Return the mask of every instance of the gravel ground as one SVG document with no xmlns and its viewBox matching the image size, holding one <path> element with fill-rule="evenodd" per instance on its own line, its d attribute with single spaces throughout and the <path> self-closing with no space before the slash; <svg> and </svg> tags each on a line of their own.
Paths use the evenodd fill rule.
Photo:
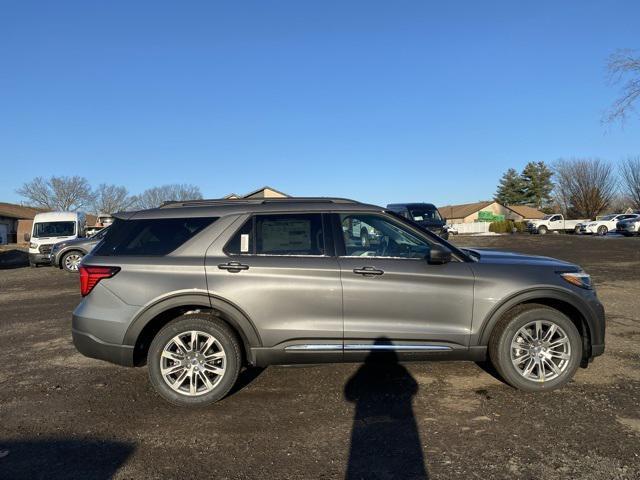
<svg viewBox="0 0 640 480">
<path fill-rule="evenodd" d="M 597 238 L 556 235 L 526 236 L 456 237 L 452 240 L 459 245 L 485 246 L 552 256 L 578 263 L 591 273 L 608 314 L 607 351 L 562 390 L 540 394 L 521 393 L 500 382 L 487 369 L 470 362 L 438 362 L 397 365 L 381 371 L 359 365 L 329 365 L 305 367 L 279 367 L 246 371 L 236 392 L 214 406 L 195 411 L 172 407 L 156 396 L 147 382 L 147 369 L 129 369 L 82 357 L 70 342 L 70 313 L 80 300 L 77 277 L 52 268 L 0 270 L 0 438 L 0 478 L 345 478 L 561 478 L 582 479 L 640 478 L 640 238 Z M 402 463 L 393 466 L 396 476 L 385 475 L 380 453 L 388 449 L 403 451 Z"/>
</svg>

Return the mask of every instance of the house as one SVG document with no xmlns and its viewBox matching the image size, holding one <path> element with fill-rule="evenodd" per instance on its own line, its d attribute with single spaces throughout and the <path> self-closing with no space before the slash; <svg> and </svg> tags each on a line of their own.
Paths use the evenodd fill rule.
<svg viewBox="0 0 640 480">
<path fill-rule="evenodd" d="M 455 205 L 450 205 L 439 207 L 440 214 L 447 219 L 447 223 L 465 223 L 506 220 L 521 221 L 542 218 L 545 214 L 532 207 L 519 205 L 520 206 L 506 206 L 494 201 L 483 201 L 474 203 Z"/>
<path fill-rule="evenodd" d="M 522 221 L 538 219 L 542 219 L 546 214 L 540 211 L 535 208 L 525 205 L 511 205 L 505 207 L 510 210 L 520 217 L 519 219 L 511 218 L 515 221 Z"/>
<path fill-rule="evenodd" d="M 24 233 L 31 233 L 32 222 L 35 215 L 44 211 L 43 209 L 33 208 L 15 204 L 0 202 L 0 244 L 24 242 Z"/>
<path fill-rule="evenodd" d="M 243 195 L 232 193 L 222 198 L 227 199 L 240 199 L 263 198 L 285 198 L 291 196 L 268 186 L 265 186 L 261 188 Z"/>
</svg>

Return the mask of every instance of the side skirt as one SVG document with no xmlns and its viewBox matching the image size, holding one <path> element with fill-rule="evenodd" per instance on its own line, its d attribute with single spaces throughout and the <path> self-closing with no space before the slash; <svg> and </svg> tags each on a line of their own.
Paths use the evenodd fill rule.
<svg viewBox="0 0 640 480">
<path fill-rule="evenodd" d="M 255 362 L 255 366 L 264 367 L 272 365 L 314 364 L 325 363 L 357 363 L 365 361 L 368 355 L 373 351 L 387 350 L 395 353 L 399 361 L 452 361 L 457 360 L 476 361 L 483 361 L 487 359 L 487 346 L 477 346 L 466 348 L 454 348 L 438 345 L 420 345 L 416 346 L 408 345 L 371 345 L 349 344 L 344 345 L 327 343 L 320 345 L 310 345 L 302 344 L 290 345 L 284 348 L 280 346 L 269 348 L 260 347 L 251 349 Z"/>
</svg>

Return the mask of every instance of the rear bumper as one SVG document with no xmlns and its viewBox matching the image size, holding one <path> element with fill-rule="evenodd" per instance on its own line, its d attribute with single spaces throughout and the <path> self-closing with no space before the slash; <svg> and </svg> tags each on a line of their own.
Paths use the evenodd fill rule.
<svg viewBox="0 0 640 480">
<path fill-rule="evenodd" d="M 88 357 L 103 360 L 120 365 L 127 366 L 134 366 L 133 356 L 134 346 L 113 344 L 105 342 L 90 334 L 72 328 L 72 336 L 74 345 L 79 352 Z"/>
</svg>

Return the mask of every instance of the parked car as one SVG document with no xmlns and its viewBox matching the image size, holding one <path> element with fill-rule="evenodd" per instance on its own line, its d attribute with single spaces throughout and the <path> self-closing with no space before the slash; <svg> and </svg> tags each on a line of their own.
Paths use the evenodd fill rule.
<svg viewBox="0 0 640 480">
<path fill-rule="evenodd" d="M 33 222 L 31 234 L 25 234 L 25 241 L 29 241 L 29 251 L 28 249 L 29 262 L 32 267 L 40 265 L 48 265 L 51 263 L 50 256 L 51 251 L 54 244 L 62 241 L 66 241 L 83 237 L 86 223 L 86 217 L 83 213 L 77 212 L 48 212 L 46 213 L 39 213 L 35 215 Z"/>
<path fill-rule="evenodd" d="M 594 221 L 581 224 L 580 233 L 587 234 L 597 234 L 602 236 L 611 231 L 615 231 L 617 223 L 620 221 L 628 219 L 639 218 L 640 215 L 636 214 L 609 214 L 611 215 L 606 215 Z"/>
<path fill-rule="evenodd" d="M 635 218 L 630 218 L 625 220 L 619 221 L 616 225 L 616 232 L 626 236 L 640 235 L 640 217 Z"/>
<path fill-rule="evenodd" d="M 105 227 L 92 236 L 85 238 L 79 238 L 72 240 L 64 241 L 53 245 L 50 257 L 52 265 L 70 272 L 77 272 L 80 264 L 84 256 L 88 254 L 105 236 L 109 227 Z"/>
<path fill-rule="evenodd" d="M 551 215 L 546 215 L 541 219 L 529 220 L 527 223 L 527 228 L 530 233 L 546 234 L 551 231 L 552 232 L 579 233 L 581 223 L 589 222 L 589 219 L 571 220 L 565 220 L 562 214 L 549 214 Z"/>
<path fill-rule="evenodd" d="M 343 199 L 283 199 L 174 202 L 157 209 L 119 214 L 101 243 L 88 254 L 79 267 L 82 301 L 73 312 L 72 333 L 75 346 L 82 354 L 128 366 L 148 365 L 150 382 L 162 398 L 182 406 L 204 405 L 219 400 L 232 388 L 243 365 L 259 365 L 363 361 L 372 350 L 387 350 L 406 360 L 450 359 L 491 360 L 505 382 L 525 391 L 547 391 L 567 384 L 577 369 L 604 352 L 605 316 L 588 274 L 576 265 L 551 258 L 480 249 L 459 249 L 436 235 L 383 208 Z M 355 221 L 377 232 L 379 243 L 364 246 L 344 232 Z"/>
<path fill-rule="evenodd" d="M 433 204 L 425 203 L 398 203 L 396 204 L 388 204 L 387 209 L 396 213 L 410 220 L 440 236 L 446 240 L 449 235 L 449 231 L 446 225 L 446 219 L 442 218 L 438 209 Z"/>
</svg>

